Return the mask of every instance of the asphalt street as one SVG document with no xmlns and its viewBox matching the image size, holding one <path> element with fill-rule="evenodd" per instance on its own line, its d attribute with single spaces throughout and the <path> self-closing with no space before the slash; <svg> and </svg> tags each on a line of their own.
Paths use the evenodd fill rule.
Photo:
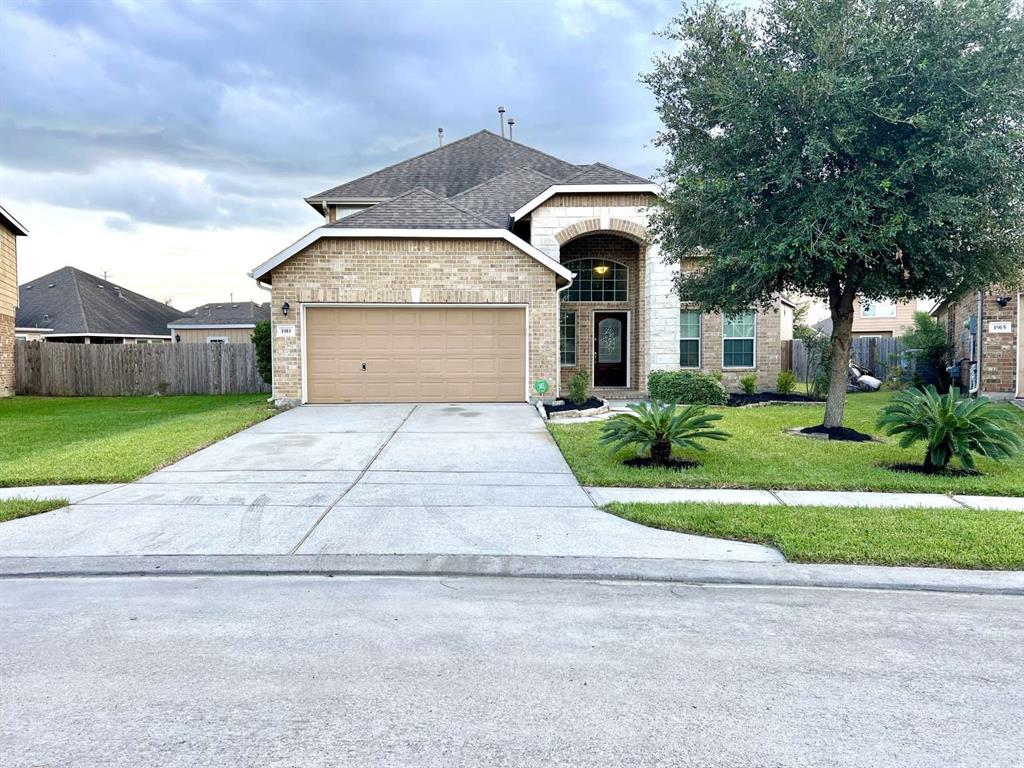
<svg viewBox="0 0 1024 768">
<path fill-rule="evenodd" d="M 1024 751 L 1024 597 L 990 595 L 495 578 L 211 576 L 7 579 L 0 581 L 0 741 L 4 768 L 27 766 L 581 766 L 781 766 L 1020 767 Z"/>
</svg>

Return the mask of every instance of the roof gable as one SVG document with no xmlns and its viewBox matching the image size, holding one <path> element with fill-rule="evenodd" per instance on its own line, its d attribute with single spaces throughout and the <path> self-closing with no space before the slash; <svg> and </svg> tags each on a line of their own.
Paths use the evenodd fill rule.
<svg viewBox="0 0 1024 768">
<path fill-rule="evenodd" d="M 496 223 L 424 188 L 417 188 L 389 200 L 343 218 L 327 226 L 331 228 L 355 228 L 378 229 L 398 228 L 405 229 L 492 229 L 496 227 Z"/>
<path fill-rule="evenodd" d="M 269 303 L 258 304 L 254 302 L 245 302 L 209 303 L 192 309 L 182 317 L 169 323 L 169 327 L 236 325 L 255 324 L 262 321 L 269 321 L 271 314 Z"/>
<path fill-rule="evenodd" d="M 16 325 L 20 327 L 44 327 L 52 330 L 53 335 L 69 334 L 168 335 L 167 323 L 182 317 L 182 313 L 172 307 L 72 267 L 65 267 L 20 286 Z"/>
<path fill-rule="evenodd" d="M 450 197 L 511 170 L 527 167 L 558 179 L 578 173 L 580 167 L 527 146 L 499 136 L 483 129 L 477 133 L 325 191 L 306 199 L 310 203 L 351 199 L 389 199 L 421 186 L 445 197 Z"/>
</svg>

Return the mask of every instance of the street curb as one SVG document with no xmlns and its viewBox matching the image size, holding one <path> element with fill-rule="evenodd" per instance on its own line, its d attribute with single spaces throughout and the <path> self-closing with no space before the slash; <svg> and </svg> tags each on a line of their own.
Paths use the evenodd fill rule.
<svg viewBox="0 0 1024 768">
<path fill-rule="evenodd" d="M 484 555 L 362 555 L 312 555 L 169 555 L 90 557 L 0 557 L 0 578 L 58 578 L 132 576 L 395 576 L 504 577 L 551 579 L 686 583 L 690 584 L 921 591 L 1024 596 L 1024 571 L 981 571 L 920 568 L 669 559 Z"/>
</svg>

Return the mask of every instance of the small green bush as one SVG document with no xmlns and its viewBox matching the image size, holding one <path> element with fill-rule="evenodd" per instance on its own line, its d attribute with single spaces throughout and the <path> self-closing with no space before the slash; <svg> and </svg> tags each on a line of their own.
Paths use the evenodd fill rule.
<svg viewBox="0 0 1024 768">
<path fill-rule="evenodd" d="M 579 406 L 586 402 L 587 398 L 588 382 L 588 378 L 587 373 L 583 370 L 577 370 L 571 377 L 568 383 L 569 399 L 573 404 Z"/>
<path fill-rule="evenodd" d="M 750 373 L 740 378 L 740 386 L 744 394 L 749 395 L 754 395 L 757 391 L 758 382 L 756 374 Z"/>
<path fill-rule="evenodd" d="M 776 383 L 776 391 L 780 394 L 789 394 L 794 391 L 797 383 L 795 374 L 791 371 L 781 371 L 778 375 Z"/>
<path fill-rule="evenodd" d="M 711 405 L 725 405 L 729 398 L 723 386 L 713 375 L 687 371 L 652 371 L 648 378 L 648 391 L 652 399 L 660 402 Z"/>
<path fill-rule="evenodd" d="M 254 345 L 254 350 L 257 369 L 260 376 L 266 384 L 272 384 L 271 322 L 267 321 L 261 321 L 256 324 L 251 335 L 251 340 Z"/>
<path fill-rule="evenodd" d="M 710 427 L 712 423 L 723 418 L 718 413 L 707 413 L 703 405 L 689 405 L 683 408 L 670 404 L 663 404 L 653 401 L 628 406 L 632 413 L 615 416 L 601 425 L 599 443 L 607 448 L 612 455 L 629 446 L 647 452 L 655 463 L 664 465 L 669 463 L 673 446 L 683 449 L 706 450 L 699 440 L 726 440 L 730 434 Z"/>
</svg>

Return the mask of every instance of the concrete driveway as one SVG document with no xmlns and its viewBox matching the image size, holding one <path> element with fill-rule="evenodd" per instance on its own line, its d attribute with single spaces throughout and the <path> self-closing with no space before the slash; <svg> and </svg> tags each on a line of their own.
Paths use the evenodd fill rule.
<svg viewBox="0 0 1024 768">
<path fill-rule="evenodd" d="M 772 548 L 653 530 L 599 511 L 577 482 L 535 410 L 527 405 L 379 405 L 304 406 L 287 412 L 226 439 L 141 480 L 92 496 L 63 510 L 0 524 L 0 555 L 9 556 L 369 554 L 476 554 L 765 560 L 782 560 Z"/>
</svg>

